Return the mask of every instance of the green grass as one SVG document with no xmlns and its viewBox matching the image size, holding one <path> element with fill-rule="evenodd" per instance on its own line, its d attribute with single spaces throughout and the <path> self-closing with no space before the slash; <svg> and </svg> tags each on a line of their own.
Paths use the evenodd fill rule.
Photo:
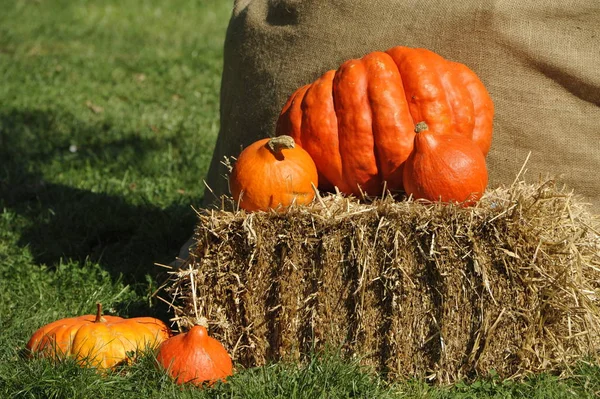
<svg viewBox="0 0 600 399">
<path fill-rule="evenodd" d="M 440 389 L 417 381 L 389 384 L 374 373 L 334 354 L 316 356 L 306 364 L 281 363 L 254 369 L 241 369 L 226 383 L 207 390 L 177 386 L 155 367 L 153 354 L 147 353 L 139 362 L 103 376 L 69 362 L 56 365 L 44 359 L 24 360 L 22 349 L 35 329 L 58 318 L 93 312 L 96 302 L 102 302 L 107 313 L 130 317 L 148 315 L 169 321 L 169 309 L 153 296 L 165 275 L 154 263 L 169 263 L 192 231 L 195 220 L 192 206 L 198 207 L 204 194 L 203 182 L 218 129 L 218 97 L 222 65 L 222 46 L 232 1 L 216 0 L 142 0 L 134 2 L 111 0 L 3 0 L 0 15 L 0 398 L 316 398 L 339 397 L 376 398 L 569 398 L 592 397 L 600 391 L 600 367 L 582 365 L 577 376 L 563 381 L 545 374 L 519 382 L 487 379 Z"/>
</svg>

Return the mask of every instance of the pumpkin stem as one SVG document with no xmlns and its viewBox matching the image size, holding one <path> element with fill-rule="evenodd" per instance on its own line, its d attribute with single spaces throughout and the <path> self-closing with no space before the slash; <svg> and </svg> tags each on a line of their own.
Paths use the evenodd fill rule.
<svg viewBox="0 0 600 399">
<path fill-rule="evenodd" d="M 99 323 L 106 322 L 106 319 L 102 317 L 102 305 L 101 303 L 97 303 L 97 308 L 96 317 L 94 321 L 94 323 Z"/>
<path fill-rule="evenodd" d="M 267 143 L 267 147 L 268 147 L 270 151 L 276 155 L 280 153 L 284 149 L 291 149 L 295 147 L 295 141 L 291 136 L 285 135 L 275 137 L 271 138 Z"/>
<path fill-rule="evenodd" d="M 428 126 L 425 121 L 422 121 L 418 123 L 417 124 L 415 127 L 415 133 L 420 133 L 421 131 L 428 130 Z"/>
<path fill-rule="evenodd" d="M 206 317 L 202 316 L 195 319 L 194 324 L 194 326 L 202 326 L 206 328 L 208 328 L 208 320 Z"/>
<path fill-rule="evenodd" d="M 208 336 L 208 332 L 206 328 L 206 327 L 199 325 L 194 325 L 188 332 L 185 337 L 189 339 L 199 340 L 201 342 L 205 342 Z"/>
</svg>

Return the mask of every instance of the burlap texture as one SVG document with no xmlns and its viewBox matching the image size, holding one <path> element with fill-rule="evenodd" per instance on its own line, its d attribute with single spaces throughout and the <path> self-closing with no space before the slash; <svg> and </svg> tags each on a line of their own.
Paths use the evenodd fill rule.
<svg viewBox="0 0 600 399">
<path fill-rule="evenodd" d="M 278 114 L 290 94 L 300 86 L 311 82 L 327 70 L 337 68 L 344 60 L 360 57 L 374 50 L 384 50 L 397 45 L 428 48 L 451 60 L 464 63 L 476 72 L 489 90 L 496 107 L 494 137 L 488 159 L 491 186 L 511 183 L 531 151 L 526 177 L 531 180 L 550 174 L 600 208 L 600 107 L 600 0 L 466 0 L 458 2 L 439 0 L 236 0 L 226 37 L 221 97 L 221 128 L 206 182 L 217 196 L 228 192 L 225 167 L 221 163 L 224 157 L 236 156 L 244 146 L 260 138 L 273 135 Z M 207 194 L 205 206 L 216 197 Z"/>
</svg>

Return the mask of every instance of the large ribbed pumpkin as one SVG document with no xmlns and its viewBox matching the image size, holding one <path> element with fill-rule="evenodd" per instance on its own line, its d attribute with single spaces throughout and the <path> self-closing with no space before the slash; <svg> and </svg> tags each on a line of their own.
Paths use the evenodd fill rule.
<svg viewBox="0 0 600 399">
<path fill-rule="evenodd" d="M 328 71 L 312 83 L 302 87 L 292 94 L 283 108 L 277 122 L 277 134 L 290 136 L 311 155 L 317 167 L 321 189 L 330 190 L 335 186 L 343 193 L 379 195 L 384 188 L 394 191 L 403 189 L 403 164 L 413 150 L 416 124 L 425 122 L 433 134 L 460 134 L 472 139 L 485 156 L 490 148 L 492 136 L 493 104 L 488 92 L 476 74 L 463 64 L 450 61 L 429 50 L 399 46 L 383 52 L 373 52 L 360 59 L 348 60 L 336 70 Z"/>
</svg>

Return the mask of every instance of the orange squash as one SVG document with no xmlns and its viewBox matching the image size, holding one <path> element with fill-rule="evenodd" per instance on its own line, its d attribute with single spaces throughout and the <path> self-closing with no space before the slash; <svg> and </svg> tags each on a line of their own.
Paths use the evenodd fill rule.
<svg viewBox="0 0 600 399">
<path fill-rule="evenodd" d="M 160 346 L 157 353 L 157 361 L 175 380 L 178 384 L 191 383 L 198 385 L 206 384 L 210 385 L 219 380 L 223 381 L 234 372 L 230 356 L 219 341 L 209 336 L 205 327 L 196 325 L 187 332 L 179 334 L 163 342 Z"/>
<path fill-rule="evenodd" d="M 155 347 L 163 341 L 171 336 L 171 331 L 162 321 L 149 317 L 142 317 L 127 319 L 115 316 L 102 316 L 102 304 L 97 304 L 97 314 L 61 319 L 48 324 L 34 332 L 27 344 L 26 349 L 30 355 L 38 354 L 45 357 L 49 357 L 59 360 L 69 357 L 75 358 L 81 365 L 93 367 L 100 369 L 109 369 L 116 365 L 128 361 L 130 353 L 147 348 Z"/>
<path fill-rule="evenodd" d="M 372 195 L 380 195 L 384 187 L 392 191 L 403 190 L 403 165 L 413 150 L 415 124 L 425 121 L 433 133 L 459 135 L 471 139 L 485 156 L 491 145 L 494 108 L 488 92 L 476 74 L 463 64 L 450 61 L 429 50 L 399 46 L 383 52 L 373 52 L 360 59 L 348 60 L 336 70 L 328 71 L 315 81 L 295 91 L 283 107 L 277 122 L 277 134 L 290 136 L 311 155 L 317 167 L 321 189 L 330 190 L 336 185 L 341 192 L 358 195 L 362 192 Z"/>
<path fill-rule="evenodd" d="M 318 177 L 316 167 L 310 155 L 304 150 L 296 145 L 293 139 L 287 135 L 273 138 L 262 139 L 252 144 L 243 150 L 234 165 L 229 180 L 230 190 L 234 200 L 239 204 L 240 208 L 250 211 L 267 210 L 271 209 L 284 210 L 293 203 L 300 205 L 309 203 L 313 200 L 315 195 L 312 185 L 318 187 Z"/>
<path fill-rule="evenodd" d="M 414 149 L 405 164 L 403 172 L 404 187 L 407 195 L 411 195 L 416 199 L 425 199 L 431 201 L 454 202 L 465 205 L 472 205 L 478 201 L 485 190 L 488 180 L 488 176 L 485 157 L 473 141 L 461 135 L 439 134 L 429 131 L 425 122 L 417 124 Z"/>
</svg>

